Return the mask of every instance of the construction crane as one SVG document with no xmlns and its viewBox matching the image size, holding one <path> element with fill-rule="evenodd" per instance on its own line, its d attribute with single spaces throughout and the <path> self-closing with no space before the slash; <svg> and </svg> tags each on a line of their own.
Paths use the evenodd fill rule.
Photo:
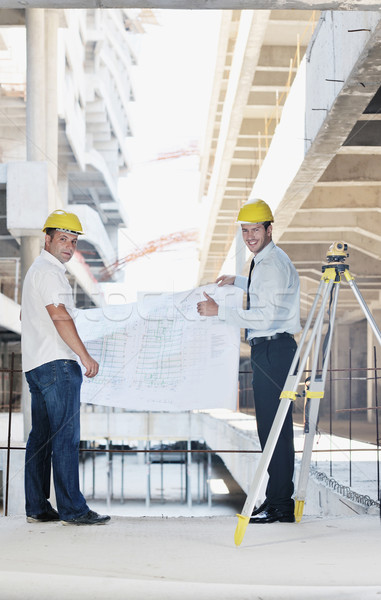
<svg viewBox="0 0 381 600">
<path fill-rule="evenodd" d="M 154 240 L 150 241 L 142 247 L 137 249 L 101 270 L 101 281 L 104 281 L 110 278 L 118 271 L 126 266 L 130 262 L 157 251 L 161 251 L 166 247 L 175 243 L 188 242 L 197 241 L 198 235 L 197 230 L 188 230 L 184 231 L 176 232 L 166 235 L 164 235 Z"/>
<path fill-rule="evenodd" d="M 178 148 L 171 151 L 159 153 L 156 158 L 149 162 L 153 162 L 167 160 L 171 160 L 187 156 L 199 155 L 199 151 L 198 144 L 194 141 L 189 143 L 188 147 Z"/>
<path fill-rule="evenodd" d="M 198 237 L 197 230 L 186 230 L 165 235 L 149 242 L 141 248 L 138 248 L 123 258 L 119 259 L 110 265 L 101 270 L 101 281 L 104 281 L 112 277 L 116 272 L 125 267 L 127 263 L 135 260 L 141 257 L 157 251 L 161 251 L 165 247 L 175 243 L 196 241 Z M 177 159 L 186 156 L 199 155 L 199 149 L 196 141 L 190 141 L 187 147 L 177 148 L 171 151 L 159 153 L 153 160 L 147 162 L 153 162 Z"/>
</svg>

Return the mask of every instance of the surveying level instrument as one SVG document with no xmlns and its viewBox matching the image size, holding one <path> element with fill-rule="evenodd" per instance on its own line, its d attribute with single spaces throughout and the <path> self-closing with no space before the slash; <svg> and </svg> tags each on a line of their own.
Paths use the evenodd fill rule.
<svg viewBox="0 0 381 600">
<path fill-rule="evenodd" d="M 347 244 L 343 242 L 333 242 L 329 248 L 326 255 L 328 263 L 337 262 L 344 263 L 346 259 L 349 255 L 347 252 Z"/>
<path fill-rule="evenodd" d="M 324 397 L 324 390 L 327 372 L 340 286 L 343 276 L 351 288 L 378 342 L 381 347 L 381 333 L 350 272 L 349 267 L 345 262 L 348 255 L 346 242 L 334 242 L 329 248 L 327 254 L 327 264 L 322 266 L 322 277 L 302 334 L 301 338 L 282 391 L 280 395 L 280 403 L 257 469 L 241 514 L 239 514 L 234 539 L 237 546 L 241 544 L 256 502 L 291 402 L 298 396 L 298 388 L 309 357 L 310 357 L 311 371 L 306 397 L 309 402 L 309 431 L 306 433 L 297 489 L 295 497 L 295 520 L 300 523 L 304 508 L 314 438 L 318 416 L 320 399 Z M 328 305 L 328 328 L 324 340 L 322 340 L 324 317 Z M 318 363 L 321 348 L 322 354 L 322 365 L 318 372 Z"/>
</svg>

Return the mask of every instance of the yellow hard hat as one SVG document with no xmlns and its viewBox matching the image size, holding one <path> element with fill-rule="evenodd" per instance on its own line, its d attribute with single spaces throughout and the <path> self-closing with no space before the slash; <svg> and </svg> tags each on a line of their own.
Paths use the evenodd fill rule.
<svg viewBox="0 0 381 600">
<path fill-rule="evenodd" d="M 273 222 L 274 218 L 270 208 L 267 203 L 262 200 L 258 199 L 254 199 L 243 206 L 240 210 L 237 218 L 237 222 L 244 223 L 250 223 Z"/>
<path fill-rule="evenodd" d="M 60 230 L 75 234 L 83 234 L 83 231 L 81 223 L 79 219 L 75 214 L 67 212 L 59 209 L 54 211 L 48 216 L 43 228 L 42 231 L 45 232 L 47 228 L 57 229 Z"/>
</svg>

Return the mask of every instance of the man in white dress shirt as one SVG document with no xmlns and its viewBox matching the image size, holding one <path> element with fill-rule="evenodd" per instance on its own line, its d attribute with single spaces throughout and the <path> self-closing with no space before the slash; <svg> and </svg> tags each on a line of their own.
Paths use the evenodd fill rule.
<svg viewBox="0 0 381 600">
<path fill-rule="evenodd" d="M 268 205 L 262 200 L 253 200 L 242 207 L 237 220 L 241 225 L 244 242 L 254 256 L 250 270 L 249 278 L 230 275 L 222 275 L 216 280 L 219 285 L 235 285 L 247 291 L 248 299 L 248 309 L 226 307 L 222 310 L 212 298 L 205 293 L 206 300 L 198 303 L 199 315 L 214 316 L 218 315 L 230 324 L 234 324 L 246 330 L 248 341 L 251 347 L 251 363 L 253 371 L 253 389 L 258 433 L 263 450 L 280 402 L 279 397 L 284 385 L 296 348 L 296 343 L 292 335 L 300 331 L 300 289 L 297 271 L 286 254 L 272 242 L 272 229 L 273 215 Z M 291 406 L 286 418 L 268 470 L 269 476 L 265 502 L 252 514 L 251 523 L 287 522 L 294 522 L 293 478 L 294 464 L 293 423 Z"/>
<path fill-rule="evenodd" d="M 48 217 L 43 229 L 45 233 L 45 247 L 27 272 L 23 285 L 21 318 L 22 322 L 22 364 L 31 394 L 32 428 L 27 442 L 25 464 L 25 485 L 27 522 L 44 522 L 61 520 L 63 524 L 82 525 L 98 525 L 107 522 L 111 517 L 99 515 L 89 509 L 79 487 L 80 397 L 80 389 L 82 381 L 82 372 L 77 360 L 78 356 L 85 369 L 85 377 L 97 376 L 99 366 L 86 349 L 77 332 L 73 319 L 74 304 L 71 287 L 65 275 L 65 263 L 71 259 L 76 248 L 78 235 L 82 233 L 82 227 L 77 215 L 57 209 Z M 58 513 L 49 503 L 51 465 L 53 465 L 53 474 Z"/>
</svg>

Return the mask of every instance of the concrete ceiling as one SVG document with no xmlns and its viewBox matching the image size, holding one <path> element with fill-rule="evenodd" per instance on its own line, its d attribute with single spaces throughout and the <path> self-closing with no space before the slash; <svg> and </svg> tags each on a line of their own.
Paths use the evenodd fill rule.
<svg viewBox="0 0 381 600">
<path fill-rule="evenodd" d="M 208 229 L 201 254 L 200 281 L 207 282 L 215 279 L 228 252 L 236 232 L 235 218 L 240 207 L 247 200 L 272 140 L 273 135 L 281 117 L 283 106 L 299 65 L 319 17 L 319 11 L 255 11 L 242 21 L 240 11 L 223 11 L 217 64 L 210 108 L 205 146 L 202 157 L 201 194 L 210 196 L 213 203 Z"/>
<path fill-rule="evenodd" d="M 235 235 L 235 214 L 249 195 L 270 144 L 288 92 L 319 16 L 319 11 L 305 8 L 380 10 L 380 2 L 293 2 L 269 1 L 257 2 L 253 0 L 249 7 L 265 9 L 247 12 L 251 15 L 245 26 L 240 23 L 240 10 L 223 10 L 220 43 L 202 167 L 202 190 L 206 195 L 212 187 L 215 200 L 201 257 L 200 281 L 211 281 L 217 276 Z M 275 241 L 291 256 L 301 274 L 305 306 L 309 303 L 311 283 L 314 289 L 328 245 L 335 239 L 345 239 L 350 245 L 352 270 L 358 277 L 368 303 L 380 307 L 381 269 L 381 229 L 380 224 L 381 168 L 381 95 L 378 91 L 381 53 L 378 33 L 373 38 L 367 53 L 346 82 L 303 164 L 277 209 Z M 7 14 L 6 23 L 23 24 L 23 8 L 34 7 L 102 8 L 140 6 L 139 2 L 55 1 L 0 0 L 1 15 Z M 17 111 L 11 118 L 25 119 L 15 104 L 22 102 L 22 98 L 11 98 L 8 109 Z M 99 182 L 95 181 L 89 196 L 96 203 L 99 199 Z M 181 8 L 174 2 L 163 2 L 159 8 Z M 62 154 L 67 141 L 61 133 L 60 150 Z M 246 3 L 230 2 L 229 7 L 244 7 Z M 186 8 L 201 8 L 197 2 L 189 2 Z M 213 3 L 213 8 L 225 7 L 224 1 Z M 348 294 L 348 307 L 355 307 Z M 202 8 L 208 8 L 208 2 L 202 2 Z M 76 179 L 75 184 L 80 189 L 80 181 Z"/>
<path fill-rule="evenodd" d="M 280 200 L 275 215 L 274 239 L 288 254 L 298 269 L 302 284 L 302 308 L 304 315 L 311 303 L 329 245 L 336 240 L 347 241 L 350 253 L 349 264 L 366 301 L 372 309 L 381 308 L 381 110 L 381 33 L 377 25 L 348 78 L 336 84 L 342 86 L 331 109 L 321 109 L 317 95 L 311 110 L 325 110 L 320 129 L 299 168 Z M 200 282 L 212 281 L 218 276 L 237 231 L 235 220 L 239 207 L 252 195 L 251 191 L 272 138 L 296 67 L 294 62 L 288 79 L 287 65 L 294 55 L 296 33 L 305 37 L 300 49 L 301 57 L 312 34 L 312 28 L 306 29 L 309 20 L 316 21 L 318 14 L 307 11 L 262 11 L 255 14 L 245 42 L 246 46 L 240 57 L 232 44 L 238 40 L 237 27 L 233 21 L 239 17 L 239 10 L 224 14 L 219 61 L 211 107 L 203 166 L 202 193 L 208 196 L 212 207 L 201 255 Z M 341 306 L 347 314 L 342 317 L 354 319 L 362 313 L 349 287 L 343 285 Z M 322 71 L 313 75 L 327 85 L 332 69 L 326 56 Z M 279 164 L 274 160 L 272 172 L 276 179 Z M 260 47 L 255 50 L 249 44 L 254 37 Z M 233 69 L 239 70 L 233 95 L 234 79 Z M 278 107 L 273 103 L 278 89 Z M 224 43 L 227 49 L 225 55 L 221 53 Z M 310 80 L 307 84 L 312 93 L 313 87 Z M 267 118 L 267 132 L 263 131 Z M 342 69 L 341 62 L 334 66 Z M 344 32 L 350 36 L 350 28 Z"/>
<path fill-rule="evenodd" d="M 276 240 L 294 262 L 301 276 L 304 295 L 304 306 L 308 307 L 310 300 L 311 278 L 315 283 L 321 275 L 321 266 L 329 246 L 335 240 L 343 240 L 348 243 L 349 253 L 348 263 L 367 303 L 373 309 L 381 308 L 381 164 L 381 92 L 379 72 L 381 65 L 381 34 L 379 26 L 340 92 L 301 168 L 283 198 L 277 210 L 277 229 Z M 344 285 L 341 292 L 341 307 L 347 310 L 347 319 L 361 315 L 358 304 L 349 288 Z"/>
<path fill-rule="evenodd" d="M 297 9 L 306 10 L 380 10 L 379 0 L 327 0 L 319 2 L 315 0 L 188 0 L 185 5 L 183 0 L 146 0 L 0 0 L 0 8 L 134 8 L 187 9 L 274 9 L 293 10 Z"/>
</svg>

